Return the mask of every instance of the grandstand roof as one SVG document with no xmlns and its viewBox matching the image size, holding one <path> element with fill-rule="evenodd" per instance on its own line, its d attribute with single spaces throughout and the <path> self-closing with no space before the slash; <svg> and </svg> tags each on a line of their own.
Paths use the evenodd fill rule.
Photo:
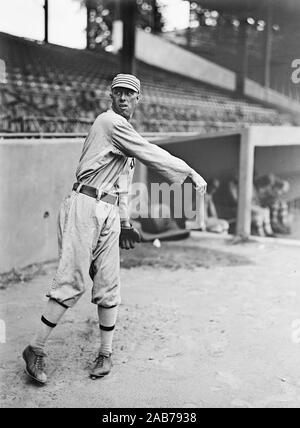
<svg viewBox="0 0 300 428">
<path fill-rule="evenodd" d="M 269 3 L 272 8 L 274 19 L 279 25 L 287 22 L 287 20 L 296 18 L 299 19 L 300 13 L 300 4 L 299 0 L 201 0 L 199 3 L 204 7 L 211 9 L 221 10 L 226 13 L 231 13 L 243 17 L 247 17 L 251 16 L 257 18 L 262 18 L 266 17 Z"/>
</svg>

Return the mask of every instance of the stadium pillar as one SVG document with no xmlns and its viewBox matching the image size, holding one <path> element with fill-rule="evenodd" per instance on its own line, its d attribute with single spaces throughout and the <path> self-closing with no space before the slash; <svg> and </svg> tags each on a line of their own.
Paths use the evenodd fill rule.
<svg viewBox="0 0 300 428">
<path fill-rule="evenodd" d="M 160 22 L 159 9 L 158 5 L 157 0 L 152 0 L 152 30 L 153 34 L 159 34 L 160 32 Z"/>
<path fill-rule="evenodd" d="M 125 73 L 135 74 L 135 55 L 136 33 L 136 21 L 137 5 L 135 0 L 122 0 L 120 10 L 121 15 L 121 19 L 123 22 L 123 47 L 121 51 L 121 71 Z"/>
<path fill-rule="evenodd" d="M 49 38 L 49 7 L 48 0 L 44 0 L 44 29 L 45 27 L 44 43 L 46 43 L 47 45 Z"/>
<path fill-rule="evenodd" d="M 120 4 L 121 0 L 115 0 L 115 9 L 114 20 L 116 21 L 121 19 L 121 15 L 120 6 L 121 8 Z"/>
<path fill-rule="evenodd" d="M 248 24 L 246 19 L 242 19 L 240 23 L 239 33 L 238 40 L 238 48 L 237 57 L 239 62 L 238 67 L 237 73 L 236 92 L 238 96 L 244 96 L 245 92 L 245 86 L 246 80 L 248 73 Z"/>
<path fill-rule="evenodd" d="M 189 0 L 189 24 L 186 30 L 186 34 L 187 46 L 190 47 L 191 47 L 192 35 L 191 21 L 192 15 L 192 10 L 191 1 Z"/>
<path fill-rule="evenodd" d="M 251 135 L 251 129 L 245 129 L 242 134 L 241 138 L 240 147 L 239 176 L 239 188 L 238 205 L 237 228 L 237 235 L 243 239 L 248 239 L 251 234 L 251 208 L 253 189 L 254 161 L 254 153 L 255 149 Z"/>
<path fill-rule="evenodd" d="M 271 70 L 272 53 L 273 35 L 273 6 L 270 0 L 267 0 L 267 12 L 266 27 L 264 36 L 264 53 L 263 58 L 264 56 L 263 77 L 263 83 L 266 88 L 270 88 Z"/>
<path fill-rule="evenodd" d="M 92 9 L 91 8 L 87 2 L 86 13 L 87 11 L 87 20 L 86 37 L 86 46 L 87 50 L 90 50 L 91 48 L 91 22 L 90 18 Z"/>
</svg>

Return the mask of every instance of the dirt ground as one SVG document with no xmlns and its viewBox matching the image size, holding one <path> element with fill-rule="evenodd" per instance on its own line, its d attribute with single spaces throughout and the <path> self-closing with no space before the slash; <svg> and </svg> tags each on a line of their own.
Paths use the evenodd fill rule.
<svg viewBox="0 0 300 428">
<path fill-rule="evenodd" d="M 47 368 L 49 382 L 46 386 L 38 387 L 26 378 L 21 353 L 36 329 L 46 300 L 44 296 L 55 269 L 55 263 L 50 263 L 38 269 L 35 275 L 14 277 L 0 288 L 0 319 L 6 322 L 6 342 L 0 344 L 0 406 L 13 408 L 58 407 L 110 408 L 117 407 L 184 407 L 283 408 L 300 407 L 300 339 L 299 246 L 280 245 L 276 242 L 253 242 L 233 245 L 230 239 L 217 238 L 195 232 L 192 237 L 184 241 L 165 243 L 159 248 L 144 244 L 132 253 L 122 253 L 122 301 L 114 342 L 114 366 L 110 375 L 98 381 L 89 380 L 87 371 L 100 344 L 96 308 L 90 302 L 89 290 L 74 309 L 70 310 L 49 340 L 47 348 Z"/>
</svg>

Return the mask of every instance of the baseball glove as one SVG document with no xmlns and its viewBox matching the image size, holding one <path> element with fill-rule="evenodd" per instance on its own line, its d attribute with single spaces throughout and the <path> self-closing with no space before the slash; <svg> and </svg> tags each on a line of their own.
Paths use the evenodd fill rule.
<svg viewBox="0 0 300 428">
<path fill-rule="evenodd" d="M 130 227 L 121 227 L 121 230 L 119 240 L 119 245 L 122 249 L 126 249 L 127 250 L 135 248 L 135 243 L 137 243 L 141 242 L 141 237 L 139 231 L 132 226 Z"/>
</svg>

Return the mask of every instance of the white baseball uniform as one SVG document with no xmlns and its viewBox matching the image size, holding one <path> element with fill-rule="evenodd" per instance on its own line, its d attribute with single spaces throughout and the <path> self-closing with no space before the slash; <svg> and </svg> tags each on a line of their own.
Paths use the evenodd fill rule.
<svg viewBox="0 0 300 428">
<path fill-rule="evenodd" d="M 134 158 L 160 173 L 168 182 L 182 184 L 190 173 L 191 169 L 184 161 L 172 155 L 158 146 L 150 143 L 137 133 L 129 122 L 111 109 L 97 117 L 85 141 L 76 174 L 77 181 L 96 188 L 100 191 L 119 196 L 119 204 L 112 205 L 75 191 L 66 197 L 61 206 L 59 216 L 58 227 L 59 249 L 59 263 L 57 271 L 47 296 L 69 307 L 73 306 L 84 292 L 88 283 L 89 274 L 93 281 L 92 296 L 92 302 L 102 307 L 112 307 L 120 304 L 120 276 L 119 245 L 120 219 L 128 219 L 128 194 L 134 170 Z"/>
</svg>

